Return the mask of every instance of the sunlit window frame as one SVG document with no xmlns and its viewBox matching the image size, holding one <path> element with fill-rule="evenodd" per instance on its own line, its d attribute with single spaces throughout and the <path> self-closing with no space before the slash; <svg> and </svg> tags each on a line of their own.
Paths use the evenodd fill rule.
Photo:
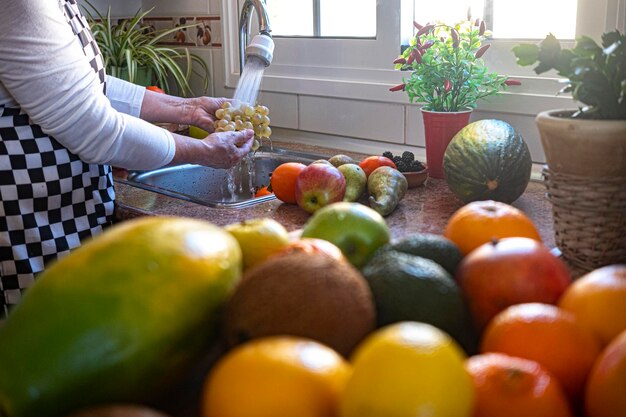
<svg viewBox="0 0 626 417">
<path fill-rule="evenodd" d="M 403 73 L 393 70 L 392 62 L 400 52 L 400 0 L 379 0 L 377 7 L 377 35 L 375 39 L 363 39 L 295 38 L 277 37 L 274 61 L 266 70 L 262 89 L 266 91 L 402 103 L 408 102 L 405 94 L 389 93 L 388 88 L 402 82 Z M 521 41 L 494 40 L 492 47 L 485 57 L 491 70 L 523 80 L 521 86 L 504 94 L 511 96 L 508 103 L 511 111 L 525 114 L 569 104 L 566 97 L 556 97 L 555 93 L 561 86 L 557 82 L 557 75 L 549 73 L 540 77 L 536 76 L 530 68 L 520 68 L 515 63 L 511 48 Z M 578 9 L 577 36 L 588 35 L 598 39 L 604 31 L 617 27 L 624 31 L 626 16 L 626 0 L 579 0 Z M 238 16 L 242 0 L 222 0 L 225 39 L 238 39 Z M 226 87 L 235 88 L 239 77 L 237 42 L 224 42 Z M 490 105 L 486 103 L 480 106 L 489 110 Z M 496 111 L 502 103 L 496 103 L 493 107 Z"/>
</svg>

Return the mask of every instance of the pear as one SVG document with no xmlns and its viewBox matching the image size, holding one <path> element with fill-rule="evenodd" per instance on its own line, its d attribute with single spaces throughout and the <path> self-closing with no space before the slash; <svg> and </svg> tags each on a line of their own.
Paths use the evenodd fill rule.
<svg viewBox="0 0 626 417">
<path fill-rule="evenodd" d="M 333 166 L 338 167 L 345 164 L 354 164 L 355 162 L 352 158 L 346 155 L 340 154 L 338 154 L 333 156 L 328 160 Z"/>
<path fill-rule="evenodd" d="M 329 161 L 329 160 L 322 159 L 318 159 L 310 163 L 309 165 L 313 164 L 317 164 L 319 163 L 328 165 L 332 165 Z"/>
<path fill-rule="evenodd" d="M 367 177 L 363 169 L 356 164 L 352 163 L 347 163 L 339 166 L 337 169 L 343 174 L 346 181 L 346 189 L 343 201 L 354 202 L 358 200 L 365 190 L 367 185 Z"/>
</svg>

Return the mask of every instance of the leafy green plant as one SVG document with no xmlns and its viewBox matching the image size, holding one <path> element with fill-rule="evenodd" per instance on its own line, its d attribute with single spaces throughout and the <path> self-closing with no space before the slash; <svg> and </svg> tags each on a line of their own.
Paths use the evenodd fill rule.
<svg viewBox="0 0 626 417">
<path fill-rule="evenodd" d="M 554 35 L 550 34 L 538 45 L 534 44 L 521 44 L 514 47 L 513 51 L 517 58 L 517 63 L 522 66 L 532 65 L 538 63 L 534 70 L 538 75 L 554 68 L 559 75 L 567 78 L 567 85 L 560 91 L 566 93 L 571 92 L 574 99 L 584 105 L 570 117 L 577 118 L 600 119 L 626 119 L 626 37 L 617 30 L 603 34 L 601 47 L 591 37 L 583 36 L 577 39 L 575 47 L 571 49 L 564 49 Z"/>
<path fill-rule="evenodd" d="M 181 26 L 157 31 L 143 23 L 143 19 L 154 9 L 143 12 L 139 11 L 132 17 L 118 22 L 112 20 L 110 5 L 106 15 L 102 15 L 92 4 L 86 1 L 90 10 L 85 8 L 85 14 L 91 30 L 104 58 L 107 73 L 121 78 L 122 71 L 127 74 L 126 79 L 131 82 L 136 82 L 140 68 L 146 68 L 152 73 L 153 81 L 167 92 L 172 92 L 171 80 L 177 89 L 177 93 L 183 96 L 190 96 L 192 92 L 189 82 L 193 73 L 197 73 L 202 77 L 204 90 L 208 89 L 209 70 L 205 61 L 197 55 L 189 52 L 188 48 L 171 47 L 161 44 L 167 37 L 171 36 L 177 31 L 194 25 Z"/>
<path fill-rule="evenodd" d="M 395 69 L 412 71 L 409 79 L 403 79 L 404 83 L 389 89 L 393 91 L 405 90 L 411 102 L 417 101 L 425 103 L 424 109 L 433 111 L 448 112 L 464 111 L 468 108 L 475 108 L 478 100 L 494 95 L 509 85 L 518 85 L 518 81 L 510 80 L 505 76 L 489 71 L 482 57 L 491 45 L 483 43 L 488 35 L 484 21 L 464 21 L 453 26 L 442 24 L 428 24 L 424 26 L 414 22 L 417 31 L 415 36 L 410 40 L 410 44 L 394 62 Z"/>
</svg>

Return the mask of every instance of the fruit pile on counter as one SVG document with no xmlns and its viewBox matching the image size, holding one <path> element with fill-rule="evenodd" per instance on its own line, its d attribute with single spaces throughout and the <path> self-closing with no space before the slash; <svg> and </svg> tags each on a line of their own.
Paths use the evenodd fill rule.
<svg viewBox="0 0 626 417">
<path fill-rule="evenodd" d="M 422 416 L 624 417 L 626 413 L 626 265 L 605 266 L 574 281 L 563 263 L 542 243 L 534 224 L 523 212 L 503 202 L 484 200 L 465 204 L 449 218 L 443 235 L 416 233 L 392 240 L 386 220 L 375 207 L 348 201 L 334 202 L 315 210 L 298 233 L 290 233 L 273 218 L 257 218 L 218 227 L 206 221 L 177 217 L 144 217 L 117 224 L 56 263 L 41 274 L 0 328 L 0 415 L 7 417 L 384 417 Z M 198 395 L 193 398 L 192 413 L 174 408 L 165 396 L 209 354 L 219 351 L 196 385 Z"/>
</svg>

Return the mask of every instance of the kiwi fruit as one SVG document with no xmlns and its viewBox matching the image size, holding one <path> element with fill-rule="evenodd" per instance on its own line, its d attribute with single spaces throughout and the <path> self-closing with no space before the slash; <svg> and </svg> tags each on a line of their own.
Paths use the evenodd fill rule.
<svg viewBox="0 0 626 417">
<path fill-rule="evenodd" d="M 345 260 L 339 260 L 321 253 L 292 252 L 279 257 L 273 257 L 247 271 L 227 304 L 224 322 L 224 335 L 227 346 L 231 347 L 254 338 L 276 335 L 289 335 L 309 338 L 325 344 L 347 357 L 360 341 L 375 328 L 376 318 L 373 297 L 368 284 L 358 270 Z"/>
</svg>

